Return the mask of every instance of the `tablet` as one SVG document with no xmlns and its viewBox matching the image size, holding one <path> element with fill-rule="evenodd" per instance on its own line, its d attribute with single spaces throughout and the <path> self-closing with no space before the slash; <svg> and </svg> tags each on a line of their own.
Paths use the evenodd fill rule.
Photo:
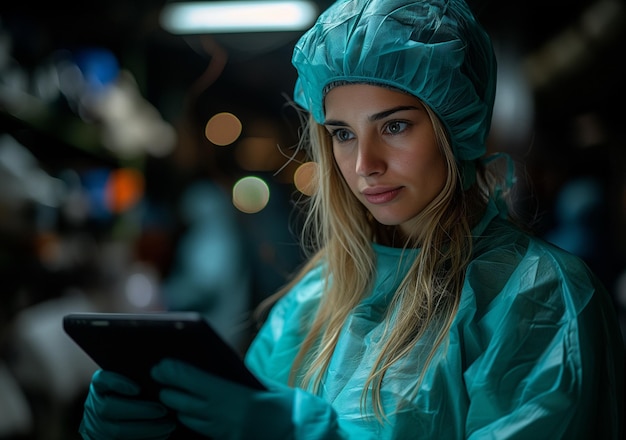
<svg viewBox="0 0 626 440">
<path fill-rule="evenodd" d="M 260 390 L 265 389 L 259 380 L 248 370 L 239 354 L 225 341 L 216 332 L 200 314 L 195 312 L 170 312 L 158 313 L 149 312 L 145 313 L 74 313 L 64 316 L 63 325 L 65 331 L 102 369 L 118 372 L 137 382 L 142 388 L 142 396 L 149 398 L 156 398 L 160 386 L 150 378 L 150 368 L 164 358 L 169 357 L 179 359 L 223 378 Z"/>
</svg>

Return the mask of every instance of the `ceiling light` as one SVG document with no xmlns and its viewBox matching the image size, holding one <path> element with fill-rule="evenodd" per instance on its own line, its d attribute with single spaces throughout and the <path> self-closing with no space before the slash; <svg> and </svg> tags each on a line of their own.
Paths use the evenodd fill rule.
<svg viewBox="0 0 626 440">
<path fill-rule="evenodd" d="M 173 34 L 227 33 L 242 32 L 296 31 L 307 29 L 317 17 L 318 13 L 316 5 L 309 1 L 219 1 L 215 2 L 190 2 L 172 3 L 165 5 L 161 13 L 160 19 L 162 27 Z"/>
</svg>

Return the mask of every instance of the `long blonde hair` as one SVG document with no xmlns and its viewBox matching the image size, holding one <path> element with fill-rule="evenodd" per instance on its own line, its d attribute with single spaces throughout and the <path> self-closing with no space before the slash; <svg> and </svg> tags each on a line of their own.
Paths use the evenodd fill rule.
<svg viewBox="0 0 626 440">
<path fill-rule="evenodd" d="M 394 295 L 385 319 L 385 333 L 381 341 L 380 353 L 364 385 L 361 403 L 363 408 L 370 397 L 375 416 L 382 422 L 385 416 L 380 395 L 383 379 L 391 366 L 405 357 L 425 333 L 434 334 L 433 345 L 425 360 L 424 366 L 430 363 L 439 346 L 444 343 L 457 310 L 465 272 L 472 250 L 471 227 L 481 216 L 489 193 L 478 184 L 463 192 L 460 173 L 444 128 L 433 112 L 426 106 L 433 125 L 438 143 L 447 165 L 447 180 L 441 192 L 419 215 L 420 232 L 407 239 L 405 247 L 420 247 L 420 251 Z M 302 236 L 304 248 L 310 252 L 310 259 L 294 279 L 272 298 L 270 302 L 285 294 L 309 271 L 318 264 L 322 264 L 324 272 L 324 291 L 320 306 L 292 367 L 289 383 L 319 392 L 323 374 L 330 362 L 345 320 L 357 304 L 367 295 L 375 277 L 375 258 L 371 244 L 380 227 L 352 193 L 343 178 L 334 160 L 330 138 L 326 129 L 311 118 L 306 142 L 312 160 L 318 164 L 317 190 L 308 200 L 307 213 Z"/>
</svg>

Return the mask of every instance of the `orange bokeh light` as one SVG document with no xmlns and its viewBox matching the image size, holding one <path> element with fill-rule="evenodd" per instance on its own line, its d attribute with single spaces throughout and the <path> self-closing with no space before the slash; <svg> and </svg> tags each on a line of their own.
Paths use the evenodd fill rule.
<svg viewBox="0 0 626 440">
<path fill-rule="evenodd" d="M 242 124 L 238 118 L 231 113 L 223 112 L 214 115 L 210 118 L 205 127 L 205 135 L 208 140 L 214 144 L 220 146 L 224 146 L 229 145 L 236 141 L 242 132 Z"/>
<path fill-rule="evenodd" d="M 106 204 L 110 211 L 114 213 L 121 213 L 127 210 L 133 206 L 140 200 L 144 193 L 145 183 L 143 174 L 137 170 L 130 168 L 124 168 L 111 171 L 106 186 Z"/>
</svg>

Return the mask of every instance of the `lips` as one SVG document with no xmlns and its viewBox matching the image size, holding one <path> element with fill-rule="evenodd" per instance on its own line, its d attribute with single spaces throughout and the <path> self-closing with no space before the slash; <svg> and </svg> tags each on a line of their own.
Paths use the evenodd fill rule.
<svg viewBox="0 0 626 440">
<path fill-rule="evenodd" d="M 383 204 L 388 203 L 394 200 L 398 195 L 403 187 L 384 188 L 382 187 L 377 187 L 375 188 L 367 188 L 362 191 L 363 196 L 369 203 L 374 204 Z"/>
</svg>

